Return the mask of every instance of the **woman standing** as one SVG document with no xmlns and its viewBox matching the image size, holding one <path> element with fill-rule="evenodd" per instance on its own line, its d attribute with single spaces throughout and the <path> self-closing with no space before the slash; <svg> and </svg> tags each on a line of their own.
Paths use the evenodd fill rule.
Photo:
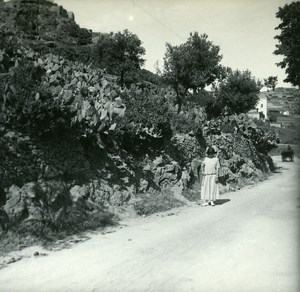
<svg viewBox="0 0 300 292">
<path fill-rule="evenodd" d="M 207 205 L 215 206 L 214 201 L 218 199 L 219 196 L 218 177 L 220 165 L 218 157 L 216 157 L 216 152 L 214 148 L 212 147 L 208 147 L 207 152 L 206 150 L 207 156 L 202 163 L 201 168 L 202 175 L 201 194 L 201 199 L 205 202 L 201 205 L 204 206 L 209 206 Z"/>
</svg>

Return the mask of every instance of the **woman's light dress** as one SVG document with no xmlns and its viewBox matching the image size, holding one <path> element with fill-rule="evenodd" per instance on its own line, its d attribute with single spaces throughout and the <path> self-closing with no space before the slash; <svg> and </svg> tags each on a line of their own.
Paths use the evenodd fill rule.
<svg viewBox="0 0 300 292">
<path fill-rule="evenodd" d="M 219 197 L 219 189 L 218 185 L 216 181 L 218 170 L 220 167 L 219 159 L 216 157 L 212 158 L 206 157 L 202 163 L 203 175 L 202 183 L 201 188 L 201 199 L 207 201 L 214 201 L 218 199 Z"/>
</svg>

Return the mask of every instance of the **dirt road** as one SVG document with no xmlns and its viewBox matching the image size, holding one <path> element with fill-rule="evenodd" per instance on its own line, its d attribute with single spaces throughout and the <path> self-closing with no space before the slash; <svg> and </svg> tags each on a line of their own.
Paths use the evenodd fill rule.
<svg viewBox="0 0 300 292">
<path fill-rule="evenodd" d="M 264 182 L 254 187 L 223 195 L 221 204 L 214 207 L 202 207 L 194 205 L 162 214 L 140 219 L 129 220 L 123 228 L 117 228 L 116 232 L 94 235 L 90 240 L 76 245 L 72 248 L 50 253 L 47 257 L 29 258 L 8 266 L 0 271 L 0 291 L 99 291 L 103 292 L 128 291 L 164 291 L 168 292 L 179 291 L 221 291 L 240 292 L 245 291 L 270 292 L 279 291 L 288 292 L 299 291 L 299 257 L 298 250 L 299 204 L 298 189 L 299 160 L 294 163 L 279 163 L 283 169 Z"/>
</svg>

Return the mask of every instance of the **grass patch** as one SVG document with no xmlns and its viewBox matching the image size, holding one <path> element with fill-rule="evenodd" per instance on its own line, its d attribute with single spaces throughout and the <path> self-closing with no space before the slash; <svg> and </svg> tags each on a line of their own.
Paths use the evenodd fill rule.
<svg viewBox="0 0 300 292">
<path fill-rule="evenodd" d="M 37 221 L 33 221 L 23 222 L 19 227 L 12 227 L 7 233 L 0 233 L 0 255 L 3 255 L 9 252 L 19 250 L 29 246 L 36 245 L 46 246 L 53 243 L 58 240 L 62 240 L 70 236 L 76 235 L 87 231 L 91 231 L 101 227 L 111 226 L 117 224 L 113 214 L 105 211 L 97 212 L 87 215 L 83 217 L 82 214 L 78 214 L 75 209 L 74 211 L 60 217 L 56 220 L 47 220 L 43 222 Z"/>
<path fill-rule="evenodd" d="M 38 245 L 43 244 L 41 240 L 33 236 L 26 236 L 21 235 L 14 231 L 8 231 L 7 233 L 3 234 L 0 235 L 0 256 L 2 256 L 9 252 L 23 249 L 23 248 L 34 245 Z"/>
<path fill-rule="evenodd" d="M 192 186 L 191 188 L 188 188 L 182 191 L 182 196 L 186 198 L 188 200 L 192 202 L 195 202 L 200 200 L 201 198 L 200 194 L 201 190 L 201 185 L 199 181 L 197 180 Z"/>
<path fill-rule="evenodd" d="M 174 197 L 173 193 L 171 191 L 165 190 L 166 191 L 151 193 L 153 194 L 144 194 L 140 196 L 139 200 L 134 203 L 134 208 L 135 212 L 139 215 L 149 215 L 155 213 L 169 210 L 173 208 L 179 207 L 184 205 L 184 203 Z"/>
</svg>

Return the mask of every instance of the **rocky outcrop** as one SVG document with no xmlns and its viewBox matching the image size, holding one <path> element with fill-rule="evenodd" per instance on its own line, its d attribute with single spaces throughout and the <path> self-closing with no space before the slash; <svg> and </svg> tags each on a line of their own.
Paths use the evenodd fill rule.
<svg viewBox="0 0 300 292">
<path fill-rule="evenodd" d="M 96 213 L 105 213 L 103 201 L 106 199 L 103 191 L 104 187 L 96 192 L 88 185 L 78 185 L 70 186 L 63 181 L 55 180 L 48 181 L 40 180 L 36 182 L 25 184 L 21 187 L 13 185 L 9 188 L 6 197 L 6 201 L 0 211 L 0 220 L 2 231 L 6 231 L 9 226 L 13 228 L 24 226 L 24 224 L 32 230 L 36 226 L 42 225 L 58 229 L 60 224 L 64 224 L 66 217 L 70 215 L 74 226 L 83 223 L 89 217 Z M 119 198 L 125 194 L 119 193 L 115 189 L 110 189 L 109 198 L 112 201 L 114 197 L 118 203 L 129 199 L 127 198 Z"/>
<path fill-rule="evenodd" d="M 150 179 L 152 175 L 152 180 L 148 180 L 148 185 L 146 190 L 144 191 L 148 191 L 151 186 L 151 182 L 156 187 L 152 187 L 153 189 L 164 188 L 172 186 L 176 184 L 180 178 L 181 176 L 181 168 L 179 165 L 179 163 L 171 159 L 169 156 L 165 155 L 161 155 L 161 156 L 156 157 L 154 161 L 153 162 L 146 165 L 143 169 L 144 172 L 150 172 L 151 174 Z"/>
<path fill-rule="evenodd" d="M 240 118 L 235 117 L 230 120 L 234 125 L 234 131 L 224 134 L 225 120 L 207 121 L 202 109 L 194 109 L 196 133 L 176 134 L 163 146 L 148 151 L 150 157 L 141 150 L 139 154 L 135 156 L 121 149 L 114 143 L 108 118 L 109 101 L 123 91 L 116 83 L 116 76 L 107 75 L 104 70 L 94 68 L 81 58 L 86 49 L 89 53 L 92 35 L 91 31 L 79 27 L 74 21 L 74 15 L 51 1 L 25 0 L 12 0 L 6 3 L 1 2 L 0 17 L 2 21 L 0 25 L 1 40 L 17 40 L 16 44 L 11 45 L 9 52 L 5 50 L 0 51 L 0 74 L 6 74 L 5 81 L 0 80 L 0 89 L 4 92 L 0 105 L 8 114 L 14 110 L 13 96 L 19 101 L 24 95 L 22 90 L 18 97 L 14 85 L 9 83 L 23 61 L 32 65 L 35 78 L 41 82 L 41 86 L 30 91 L 31 100 L 27 98 L 20 108 L 33 105 L 41 105 L 46 100 L 55 100 L 59 105 L 50 111 L 48 105 L 45 112 L 38 112 L 37 116 L 47 118 L 33 120 L 25 131 L 20 125 L 7 125 L 15 119 L 23 121 L 35 116 L 30 112 L 21 120 L 22 111 L 7 119 L 0 129 L 0 229 L 3 233 L 9 228 L 45 232 L 44 228 L 61 229 L 70 226 L 84 228 L 87 221 L 91 220 L 98 224 L 102 219 L 98 215 L 114 209 L 142 196 L 149 197 L 160 191 L 176 190 L 173 195 L 183 201 L 181 178 L 183 166 L 187 168 L 191 178 L 187 187 L 195 187 L 194 197 L 197 197 L 200 190 L 199 181 L 199 168 L 204 158 L 206 145 L 215 145 L 219 148 L 221 165 L 220 179 L 222 191 L 234 189 L 246 180 L 258 180 L 262 173 L 270 170 L 271 162 L 266 155 L 260 154 L 249 139 L 245 138 L 238 130 Z M 136 132 L 136 139 L 142 140 L 149 136 L 163 142 L 163 133 L 157 133 L 143 121 L 138 125 L 142 130 Z M 65 108 L 70 116 L 69 120 L 62 122 L 63 133 L 48 130 L 63 116 L 50 115 L 58 110 L 64 112 Z M 137 87 L 135 95 L 140 96 L 144 91 Z M 160 99 L 164 95 L 155 89 L 155 95 Z M 45 126 L 35 130 L 32 124 Z M 142 147 L 154 146 L 145 142 Z M 160 115 L 165 117 L 168 107 Z M 22 38 L 22 44 L 16 46 Z M 59 137 L 52 133 L 60 133 Z"/>
<path fill-rule="evenodd" d="M 52 50 L 59 51 L 62 56 L 73 44 L 73 53 L 79 49 L 78 53 L 82 52 L 79 47 L 91 44 L 92 38 L 92 34 L 90 30 L 79 27 L 75 21 L 74 14 L 66 10 L 61 6 L 51 1 L 43 0 L 11 0 L 1 4 L 0 18 L 1 18 L 0 30 L 7 31 L 12 35 L 17 35 L 23 38 L 23 42 L 34 48 L 52 51 Z"/>
<path fill-rule="evenodd" d="M 0 138 L 0 157 L 1 161 L 0 170 L 0 179 L 2 187 L 8 187 L 13 184 L 17 183 L 20 185 L 32 181 L 36 181 L 41 178 L 48 179 L 56 179 L 63 176 L 72 177 L 83 175 L 87 173 L 89 169 L 86 159 L 84 157 L 84 150 L 79 141 L 71 137 L 50 142 L 40 142 L 32 140 L 27 136 L 13 131 L 9 131 Z M 67 150 L 72 147 L 72 151 Z"/>
<path fill-rule="evenodd" d="M 199 169 L 204 157 L 204 150 L 198 143 L 195 138 L 189 135 L 177 136 L 172 140 L 175 145 L 169 145 L 172 149 L 172 156 L 163 151 L 157 156 L 151 158 L 147 155 L 138 160 L 125 151 L 115 149 L 116 153 L 107 153 L 103 150 L 99 151 L 94 146 L 81 144 L 80 140 L 70 137 L 63 139 L 47 141 L 36 141 L 18 133 L 12 131 L 5 134 L 0 139 L 1 146 L 0 156 L 2 163 L 0 167 L 0 176 L 1 180 L 0 191 L 0 220 L 1 230 L 5 231 L 10 226 L 22 226 L 26 223 L 26 228 L 36 226 L 62 226 L 62 221 L 72 225 L 98 214 L 115 208 L 136 199 L 142 194 L 148 195 L 154 194 L 158 191 L 176 189 L 178 193 L 183 191 L 181 182 L 182 166 L 187 167 L 191 178 L 188 185 L 191 189 L 190 193 L 184 194 L 185 198 L 193 197 L 199 199 L 200 185 Z M 256 151 L 250 143 L 240 136 L 231 135 L 211 135 L 206 137 L 207 145 L 216 144 L 220 151 L 220 192 L 234 190 L 247 183 L 259 181 L 263 172 L 270 171 L 270 161 Z"/>
<path fill-rule="evenodd" d="M 263 172 L 268 172 L 273 170 L 274 166 L 271 158 L 258 152 L 250 141 L 238 134 L 229 133 L 229 134 L 213 135 L 207 136 L 207 141 L 208 145 L 216 145 L 219 150 L 219 157 L 221 166 L 220 171 L 220 183 L 224 186 L 220 188 L 225 191 L 225 187 L 227 186 L 226 190 L 233 190 L 240 187 L 240 185 L 246 184 L 252 182 L 256 182 L 262 179 Z"/>
</svg>

